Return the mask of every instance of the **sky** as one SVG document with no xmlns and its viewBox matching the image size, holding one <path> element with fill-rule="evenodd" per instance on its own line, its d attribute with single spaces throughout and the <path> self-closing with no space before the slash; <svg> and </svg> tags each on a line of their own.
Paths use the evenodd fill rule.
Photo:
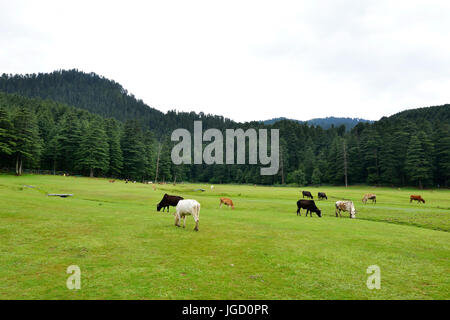
<svg viewBox="0 0 450 320">
<path fill-rule="evenodd" d="M 355 117 L 375 120 L 408 109 L 450 103 L 450 1 L 382 0 L 260 1 L 195 1 L 113 1 L 48 1 L 0 0 L 0 73 L 25 74 L 75 68 L 87 72 L 93 72 L 115 81 L 150 106 L 165 112 L 169 110 L 192 111 L 223 115 L 237 121 L 263 120 L 278 117 L 284 117 L 302 120 L 326 116 Z"/>
</svg>

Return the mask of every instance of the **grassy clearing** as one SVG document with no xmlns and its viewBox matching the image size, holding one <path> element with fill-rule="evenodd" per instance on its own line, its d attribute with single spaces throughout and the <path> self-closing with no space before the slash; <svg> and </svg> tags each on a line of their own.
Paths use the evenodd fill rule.
<svg viewBox="0 0 450 320">
<path fill-rule="evenodd" d="M 301 189 L 226 185 L 216 185 L 213 191 L 206 184 L 160 185 L 155 192 L 151 185 L 116 183 L 112 184 L 103 179 L 28 175 L 21 177 L 0 174 L 0 299 L 382 299 L 449 299 L 450 192 L 446 190 L 417 190 L 363 187 L 320 187 L 329 197 L 329 201 L 315 201 L 324 214 L 324 218 L 296 216 L 296 205 Z M 156 211 L 156 204 L 165 192 L 197 199 L 201 204 L 199 233 L 193 232 L 194 222 L 189 216 L 186 229 L 173 227 L 173 215 Z M 352 199 L 356 206 L 358 219 L 334 218 L 334 202 L 339 199 Z M 66 268 L 70 265 L 80 265 L 82 276 L 82 290 L 71 291 L 66 288 Z M 381 290 L 367 290 L 367 267 L 375 264 L 381 267 Z M 218 208 L 220 195 L 234 199 L 236 209 Z M 365 192 L 377 193 L 378 203 L 362 205 L 361 198 Z M 427 204 L 409 204 L 409 195 L 421 193 Z M 46 193 L 74 193 L 72 198 L 46 197 Z M 201 186 L 206 192 L 193 192 Z M 314 195 L 320 189 L 308 188 Z M 28 188 L 23 185 L 31 185 L 37 188 Z"/>
</svg>

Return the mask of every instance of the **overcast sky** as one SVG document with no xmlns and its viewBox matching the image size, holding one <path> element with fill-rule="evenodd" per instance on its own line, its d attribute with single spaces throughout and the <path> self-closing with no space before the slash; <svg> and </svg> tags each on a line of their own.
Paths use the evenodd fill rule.
<svg viewBox="0 0 450 320">
<path fill-rule="evenodd" d="M 450 103 L 450 1 L 379 0 L 369 1 L 260 1 L 129 1 L 25 1 L 0 0 L 0 73 L 33 73 L 75 68 L 88 72 L 94 72 L 114 80 L 149 105 L 163 111 L 172 109 L 219 114 L 238 121 L 259 120 L 282 116 L 301 120 L 329 116 L 359 117 L 373 120 L 405 109 Z"/>
</svg>

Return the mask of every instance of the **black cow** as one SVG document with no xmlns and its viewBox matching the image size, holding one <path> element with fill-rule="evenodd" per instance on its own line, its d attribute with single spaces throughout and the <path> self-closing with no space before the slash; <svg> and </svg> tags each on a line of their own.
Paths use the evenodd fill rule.
<svg viewBox="0 0 450 320">
<path fill-rule="evenodd" d="M 325 193 L 323 192 L 318 192 L 318 197 L 319 201 L 321 199 L 327 199 L 327 197 Z"/>
<path fill-rule="evenodd" d="M 316 206 L 314 201 L 312 200 L 299 200 L 298 202 L 297 200 L 297 205 L 298 209 L 297 210 L 297 215 L 300 215 L 301 217 L 301 209 L 307 209 L 306 216 L 308 215 L 308 212 L 312 218 L 312 213 L 310 212 L 314 212 L 319 216 L 317 217 L 322 217 L 321 210 L 319 210 Z"/>
<path fill-rule="evenodd" d="M 179 201 L 185 199 L 182 197 L 165 194 L 160 202 L 157 206 L 157 211 L 159 212 L 163 207 L 163 213 L 166 207 L 167 207 L 169 213 L 169 211 L 170 206 L 175 206 L 177 205 Z"/>
<path fill-rule="evenodd" d="M 308 191 L 302 191 L 302 195 L 304 199 L 305 196 L 308 198 L 314 199 L 313 198 L 312 194 Z"/>
</svg>

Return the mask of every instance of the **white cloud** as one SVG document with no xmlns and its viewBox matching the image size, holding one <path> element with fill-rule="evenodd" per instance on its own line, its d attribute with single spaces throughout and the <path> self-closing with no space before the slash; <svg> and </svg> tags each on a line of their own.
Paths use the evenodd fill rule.
<svg viewBox="0 0 450 320">
<path fill-rule="evenodd" d="M 47 72 L 58 69 L 74 68 L 103 75 L 120 83 L 130 92 L 150 105 L 164 111 L 171 109 L 219 114 L 241 121 L 283 116 L 305 120 L 310 118 L 334 115 L 375 119 L 409 108 L 448 103 L 450 96 L 447 84 L 450 80 L 450 7 L 447 1 L 276 1 L 163 1 L 9 1 L 0 0 L 0 72 L 13 73 Z"/>
</svg>

